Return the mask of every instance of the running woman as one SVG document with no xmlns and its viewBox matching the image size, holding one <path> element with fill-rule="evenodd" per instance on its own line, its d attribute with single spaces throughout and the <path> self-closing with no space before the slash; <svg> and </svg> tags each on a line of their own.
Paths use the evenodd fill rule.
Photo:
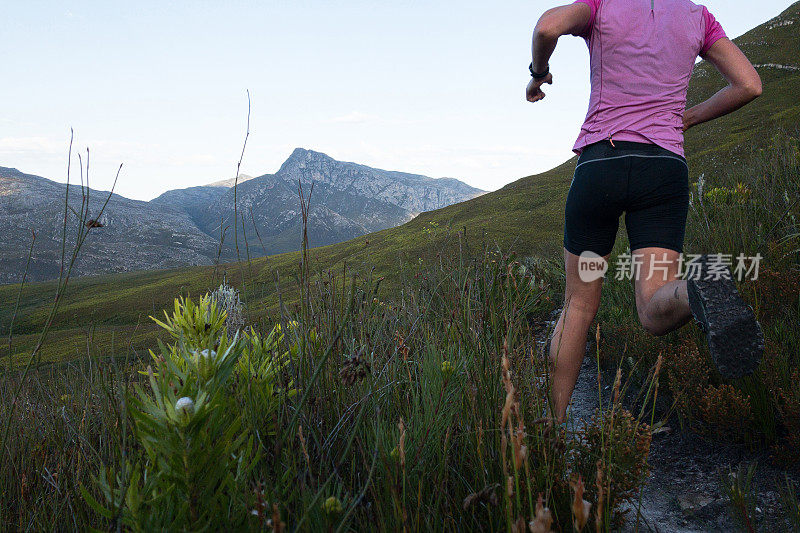
<svg viewBox="0 0 800 533">
<path fill-rule="evenodd" d="M 679 257 L 682 252 L 689 198 L 688 170 L 683 148 L 683 133 L 692 127 L 733 112 L 761 95 L 761 79 L 752 65 L 706 8 L 688 0 L 579 0 L 572 4 L 548 10 L 539 20 L 533 34 L 531 76 L 525 95 L 530 103 L 544 99 L 543 85 L 554 83 L 548 62 L 561 35 L 581 36 L 589 46 L 591 74 L 591 95 L 587 116 L 573 149 L 579 157 L 565 207 L 564 253 L 566 280 L 564 306 L 549 343 L 552 368 L 552 414 L 563 423 L 586 349 L 587 334 L 600 304 L 602 278 L 584 281 L 579 274 L 579 259 L 592 257 L 603 266 L 613 249 L 620 216 L 624 213 L 630 247 L 639 267 L 635 277 L 635 298 L 639 320 L 647 332 L 661 336 L 686 324 L 693 317 L 707 334 L 711 354 L 723 377 L 734 378 L 751 373 L 758 365 L 763 347 L 763 335 L 750 307 L 743 302 L 727 269 L 720 275 L 706 256 L 699 260 L 700 274 L 683 281 L 679 273 Z M 688 83 L 698 56 L 716 66 L 729 85 L 698 106 L 685 109 Z"/>
</svg>

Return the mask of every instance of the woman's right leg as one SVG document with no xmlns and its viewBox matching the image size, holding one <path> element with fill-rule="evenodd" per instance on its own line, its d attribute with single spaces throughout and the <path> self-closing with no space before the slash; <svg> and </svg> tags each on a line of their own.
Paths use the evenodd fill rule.
<svg viewBox="0 0 800 533">
<path fill-rule="evenodd" d="M 564 305 L 550 342 L 551 380 L 551 408 L 553 416 L 563 421 L 585 355 L 587 334 L 599 307 L 602 284 L 602 278 L 597 267 L 602 263 L 606 266 L 616 238 L 620 216 L 624 208 L 629 162 L 621 156 L 624 152 L 604 141 L 586 147 L 580 156 L 570 188 L 565 207 L 564 252 L 566 279 Z M 596 268 L 580 270 L 594 261 Z"/>
<path fill-rule="evenodd" d="M 575 386 L 586 351 L 587 335 L 599 307 L 603 277 L 589 282 L 582 280 L 579 274 L 580 258 L 564 249 L 566 280 L 564 304 L 550 341 L 551 383 L 551 412 L 560 422 L 564 421 L 571 396 Z M 607 262 L 608 255 L 602 260 Z"/>
</svg>

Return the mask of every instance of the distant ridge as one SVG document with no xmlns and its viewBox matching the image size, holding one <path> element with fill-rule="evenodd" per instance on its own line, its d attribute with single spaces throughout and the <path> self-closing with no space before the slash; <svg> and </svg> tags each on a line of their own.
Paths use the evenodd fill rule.
<svg viewBox="0 0 800 533">
<path fill-rule="evenodd" d="M 238 257 L 233 237 L 235 223 L 240 247 L 246 249 L 252 257 L 296 250 L 301 243 L 301 224 L 297 190 L 298 179 L 308 185 L 315 182 L 309 234 L 311 246 L 332 244 L 374 231 L 402 224 L 423 210 L 435 209 L 474 197 L 483 192 L 454 179 L 434 179 L 414 174 L 374 169 L 363 165 L 339 162 L 322 153 L 299 148 L 294 150 L 276 173 L 255 177 L 244 174 L 239 176 L 236 194 L 238 208 L 234 210 L 234 179 L 222 180 L 205 185 L 167 191 L 150 202 L 141 202 L 114 195 L 99 220 L 102 226 L 92 230 L 75 266 L 73 276 L 213 264 L 216 260 L 231 261 Z M 0 284 L 20 281 L 26 263 L 32 230 L 37 236 L 27 280 L 32 281 L 51 279 L 59 275 L 66 185 L 10 168 L 0 167 L 0 227 L 8 229 L 0 234 Z M 90 217 L 100 212 L 105 195 L 98 191 L 91 191 Z M 74 211 L 80 210 L 80 190 L 73 185 L 69 200 Z M 69 229 L 77 224 L 75 214 L 69 213 Z M 74 235 L 69 234 L 68 243 L 74 242 Z"/>
</svg>

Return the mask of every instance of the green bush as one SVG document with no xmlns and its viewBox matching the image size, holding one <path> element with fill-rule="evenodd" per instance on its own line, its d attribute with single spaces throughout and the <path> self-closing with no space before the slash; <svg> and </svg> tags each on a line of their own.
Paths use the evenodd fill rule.
<svg viewBox="0 0 800 533">
<path fill-rule="evenodd" d="M 177 342 L 169 345 L 162 344 L 159 355 L 151 351 L 154 368 L 147 366 L 148 388 L 136 384 L 135 392 L 127 397 L 127 412 L 132 422 L 135 439 L 141 447 L 138 460 L 125 464 L 112 480 L 108 469 L 102 471 L 97 481 L 106 501 L 102 505 L 85 489 L 84 496 L 93 508 L 104 517 L 120 521 L 124 526 L 143 531 L 168 529 L 189 530 L 244 526 L 249 502 L 247 486 L 259 456 L 253 435 L 243 422 L 233 387 L 236 372 L 257 380 L 258 398 L 268 406 L 275 406 L 278 395 L 273 383 L 285 359 L 274 355 L 274 331 L 263 341 L 253 331 L 241 338 L 228 339 L 225 326 L 226 313 L 218 308 L 214 300 L 206 296 L 196 305 L 189 299 L 176 299 L 174 313 L 163 322 L 157 321 Z"/>
</svg>

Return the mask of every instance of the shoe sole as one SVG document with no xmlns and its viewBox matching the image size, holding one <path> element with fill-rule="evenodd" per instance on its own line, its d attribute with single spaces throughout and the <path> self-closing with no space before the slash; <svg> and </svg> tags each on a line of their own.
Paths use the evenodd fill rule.
<svg viewBox="0 0 800 533">
<path fill-rule="evenodd" d="M 752 310 L 740 297 L 733 279 L 728 276 L 713 280 L 689 280 L 702 307 L 702 314 L 695 312 L 695 316 L 704 318 L 710 353 L 721 375 L 727 379 L 737 379 L 753 373 L 759 365 L 764 347 L 764 339 L 762 330 L 756 319 Z"/>
</svg>

